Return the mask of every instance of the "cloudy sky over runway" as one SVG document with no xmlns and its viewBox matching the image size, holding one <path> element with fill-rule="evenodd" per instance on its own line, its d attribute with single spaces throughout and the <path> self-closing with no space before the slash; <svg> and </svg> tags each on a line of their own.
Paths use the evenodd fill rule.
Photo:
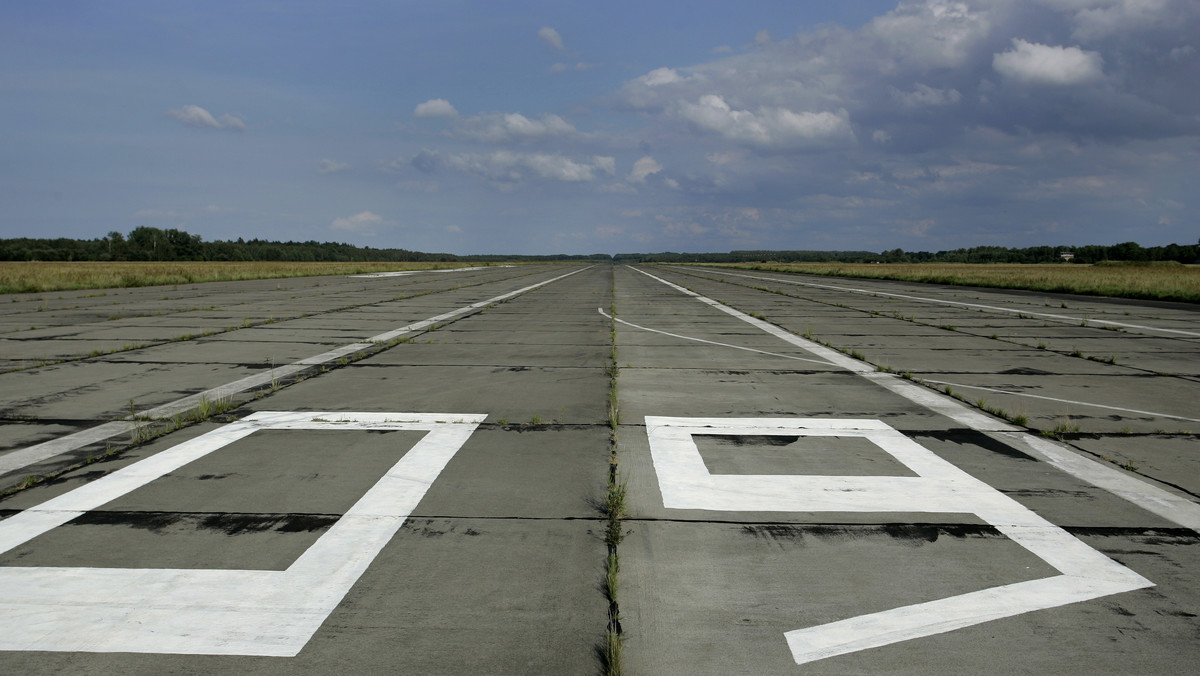
<svg viewBox="0 0 1200 676">
<path fill-rule="evenodd" d="M 751 249 L 936 250 L 978 245 L 1107 244 L 1133 240 L 1147 246 L 1196 241 L 1200 165 L 1200 5 L 1191 0 L 999 0 L 992 2 L 631 2 L 78 2 L 4 3 L 0 17 L 0 237 L 97 237 L 143 225 L 186 230 L 207 239 L 335 240 L 370 246 L 464 253 L 598 253 Z"/>
</svg>

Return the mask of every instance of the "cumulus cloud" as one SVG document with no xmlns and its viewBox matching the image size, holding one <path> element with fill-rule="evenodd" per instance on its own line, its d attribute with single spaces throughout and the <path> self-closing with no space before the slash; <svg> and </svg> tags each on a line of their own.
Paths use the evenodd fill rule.
<svg viewBox="0 0 1200 676">
<path fill-rule="evenodd" d="M 1092 82 L 1103 78 L 1103 59 L 1098 52 L 1083 50 L 1077 47 L 1051 46 L 1028 42 L 1014 37 L 1012 50 L 996 54 L 993 59 L 993 68 L 1004 77 L 1020 82 L 1039 85 L 1066 86 Z"/>
<path fill-rule="evenodd" d="M 513 140 L 533 140 L 545 138 L 569 136 L 576 133 L 575 127 L 557 115 L 546 114 L 537 119 L 532 119 L 519 113 L 486 113 L 463 120 L 455 129 L 455 135 L 488 142 L 501 142 Z"/>
<path fill-rule="evenodd" d="M 889 90 L 893 99 L 897 101 L 903 108 L 914 109 L 935 106 L 953 105 L 959 103 L 962 97 L 960 92 L 955 89 L 940 89 L 931 87 L 922 83 L 917 83 L 912 91 L 902 91 L 894 87 Z"/>
<path fill-rule="evenodd" d="M 168 110 L 166 114 L 191 127 L 235 131 L 246 131 L 246 126 L 241 119 L 230 114 L 222 114 L 219 119 L 215 117 L 206 109 L 197 105 L 189 104 L 176 109 Z"/>
<path fill-rule="evenodd" d="M 374 226 L 383 223 L 382 217 L 369 211 L 363 211 L 346 218 L 338 218 L 332 221 L 331 225 L 332 229 L 349 231 L 359 234 L 373 234 Z"/>
<path fill-rule="evenodd" d="M 538 36 L 549 45 L 560 51 L 565 51 L 565 46 L 559 33 L 554 28 L 548 27 L 542 27 L 538 32 Z"/>
<path fill-rule="evenodd" d="M 439 98 L 426 101 L 417 105 L 414 109 L 413 116 L 419 118 L 453 118 L 458 116 L 458 113 L 448 100 Z"/>
<path fill-rule="evenodd" d="M 650 156 L 644 156 L 636 161 L 631 172 L 628 177 L 629 182 L 644 183 L 648 176 L 662 171 L 663 166 Z"/>
<path fill-rule="evenodd" d="M 224 128 L 235 131 L 246 131 L 247 128 L 241 119 L 235 116 L 228 114 L 224 114 L 218 119 Z"/>
<path fill-rule="evenodd" d="M 845 110 L 814 112 L 804 111 L 798 112 L 776 107 L 763 107 L 755 111 L 733 109 L 721 95 L 709 94 L 701 97 L 696 103 L 684 102 L 680 104 L 678 114 L 700 129 L 716 133 L 728 139 L 763 147 L 794 147 L 800 145 L 822 145 L 842 143 L 853 140 L 854 135 Z"/>
<path fill-rule="evenodd" d="M 349 169 L 350 165 L 330 159 L 320 159 L 318 172 L 322 174 L 329 174 Z"/>
<path fill-rule="evenodd" d="M 928 0 L 924 2 L 901 2 L 894 10 L 874 19 L 864 30 L 866 37 L 874 38 L 887 48 L 886 56 L 890 66 L 906 65 L 920 67 L 959 67 L 966 62 L 974 46 L 987 35 L 992 26 L 989 5 L 983 5 L 981 9 L 973 9 L 969 3 L 958 0 Z"/>
<path fill-rule="evenodd" d="M 604 156 L 596 156 L 584 161 L 579 161 L 560 154 L 546 153 L 524 153 L 505 150 L 498 150 L 490 153 L 463 153 L 446 155 L 445 163 L 453 169 L 480 177 L 502 186 L 513 186 L 532 176 L 548 180 L 566 182 L 584 182 L 594 180 L 598 172 L 612 175 L 615 167 L 615 158 Z"/>
<path fill-rule="evenodd" d="M 1119 32 L 1166 26 L 1178 17 L 1178 0 L 1051 0 L 1051 4 L 1069 11 L 1073 28 L 1072 37 L 1082 41 L 1093 41 L 1103 39 Z"/>
<path fill-rule="evenodd" d="M 681 82 L 686 79 L 675 70 L 667 67 L 661 67 L 653 70 L 643 76 L 636 79 L 635 82 L 647 87 L 654 87 Z"/>
</svg>

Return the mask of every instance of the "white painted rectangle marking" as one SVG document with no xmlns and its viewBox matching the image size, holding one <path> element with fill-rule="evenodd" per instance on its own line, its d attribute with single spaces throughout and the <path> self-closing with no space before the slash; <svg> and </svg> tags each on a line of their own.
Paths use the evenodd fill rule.
<svg viewBox="0 0 1200 676">
<path fill-rule="evenodd" d="M 256 431 L 274 429 L 411 430 L 428 432 L 327 531 L 285 570 L 124 569 L 71 567 L 0 567 L 0 614 L 6 626 L 0 634 L 0 650 L 17 650 L 291 656 L 298 653 L 408 517 L 445 466 L 485 418 L 486 414 L 311 412 L 260 412 L 171 448 L 0 522 L 0 552 L 6 551 Z"/>
<path fill-rule="evenodd" d="M 991 486 L 975 478 L 879 420 L 689 418 L 645 416 L 652 459 L 666 508 L 724 511 L 903 512 L 975 514 L 1063 574 L 1054 577 L 1007 585 L 784 633 L 796 664 L 940 633 L 1022 613 L 1074 603 L 1149 586 L 1153 583 L 1095 550 Z M 715 475 L 707 470 L 693 436 L 708 435 L 855 436 L 867 439 L 920 476 L 916 477 L 773 475 Z"/>
</svg>

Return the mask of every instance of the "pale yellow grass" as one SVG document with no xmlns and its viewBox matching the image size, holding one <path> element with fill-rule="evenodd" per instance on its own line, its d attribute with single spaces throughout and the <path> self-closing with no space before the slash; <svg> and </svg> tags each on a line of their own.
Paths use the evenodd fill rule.
<svg viewBox="0 0 1200 676">
<path fill-rule="evenodd" d="M 23 293 L 68 290 L 117 288 L 206 282 L 349 274 L 462 267 L 470 267 L 486 264 L 454 262 L 366 262 L 346 263 L 324 262 L 0 262 L 0 293 Z"/>
<path fill-rule="evenodd" d="M 1131 298 L 1200 302 L 1200 266 L 1168 265 L 1161 266 L 1060 264 L 960 264 L 938 263 L 900 264 L 795 263 L 748 263 L 744 264 L 717 264 L 721 267 L 847 277 L 887 279 L 929 283 L 1006 288 Z"/>
</svg>

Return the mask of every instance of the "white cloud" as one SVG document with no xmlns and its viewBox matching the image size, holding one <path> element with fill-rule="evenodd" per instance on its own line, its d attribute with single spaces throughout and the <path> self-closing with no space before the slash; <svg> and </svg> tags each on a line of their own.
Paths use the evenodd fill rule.
<svg viewBox="0 0 1200 676">
<path fill-rule="evenodd" d="M 240 118 L 230 114 L 224 114 L 216 119 L 208 110 L 196 105 L 189 104 L 176 109 L 168 110 L 166 114 L 194 128 L 206 128 L 242 132 L 246 131 L 247 127 Z"/>
<path fill-rule="evenodd" d="M 222 124 L 217 121 L 206 109 L 196 105 L 186 105 L 180 108 L 169 110 L 166 114 L 180 121 L 189 126 L 200 128 L 222 129 Z"/>
<path fill-rule="evenodd" d="M 581 182 L 594 180 L 596 171 L 611 174 L 616 161 L 611 157 L 597 156 L 586 162 L 580 162 L 559 154 L 541 153 L 522 153 L 505 150 L 500 150 L 487 154 L 465 153 L 446 156 L 446 164 L 456 170 L 476 175 L 498 184 L 515 185 L 531 174 L 544 179 L 565 182 Z"/>
<path fill-rule="evenodd" d="M 901 106 L 910 109 L 957 104 L 961 99 L 961 93 L 956 89 L 937 89 L 921 83 L 917 83 L 914 90 L 909 92 L 902 91 L 894 87 L 890 87 L 890 94 Z"/>
<path fill-rule="evenodd" d="M 756 45 L 766 45 L 772 43 L 772 38 L 768 29 L 762 29 L 755 34 L 754 41 Z"/>
<path fill-rule="evenodd" d="M 450 118 L 457 117 L 458 113 L 448 100 L 439 98 L 437 99 L 432 99 L 417 105 L 414 109 L 413 116 L 420 118 Z"/>
<path fill-rule="evenodd" d="M 967 3 L 960 0 L 928 0 L 924 2 L 902 2 L 890 13 L 874 19 L 866 28 L 864 34 L 878 39 L 890 48 L 890 58 L 896 62 L 918 67 L 955 67 L 964 64 L 972 48 L 987 36 L 992 24 L 987 10 L 973 11 Z"/>
<path fill-rule="evenodd" d="M 542 138 L 567 136 L 576 133 L 576 129 L 562 118 L 552 114 L 543 115 L 540 119 L 531 119 L 519 113 L 486 113 L 463 120 L 456 129 L 456 134 L 483 141 L 500 142 L 511 140 L 533 140 Z"/>
<path fill-rule="evenodd" d="M 318 172 L 322 174 L 327 174 L 339 172 L 351 168 L 348 164 L 329 159 L 320 159 Z"/>
<path fill-rule="evenodd" d="M 1120 32 L 1129 32 L 1151 27 L 1168 25 L 1175 13 L 1170 0 L 1074 0 L 1068 3 L 1056 2 L 1052 4 L 1066 5 L 1075 11 L 1072 17 L 1073 30 L 1072 37 L 1082 41 L 1094 41 L 1109 37 Z"/>
<path fill-rule="evenodd" d="M 651 71 L 645 75 L 635 79 L 636 82 L 648 87 L 654 87 L 669 84 L 677 83 L 686 80 L 676 70 L 666 67 L 662 67 Z"/>
<path fill-rule="evenodd" d="M 711 53 L 716 54 L 726 54 L 733 53 L 734 50 L 730 46 L 726 45 L 721 45 L 716 47 L 712 48 Z"/>
<path fill-rule="evenodd" d="M 1013 38 L 1013 50 L 993 55 L 993 68 L 1004 77 L 1020 82 L 1031 84 L 1065 86 L 1091 82 L 1103 78 L 1103 59 L 1099 53 L 1074 47 L 1051 46 L 1028 42 L 1019 38 Z"/>
<path fill-rule="evenodd" d="M 238 117 L 228 114 L 224 114 L 219 119 L 220 124 L 227 129 L 243 132 L 247 130 L 247 129 L 243 121 Z"/>
<path fill-rule="evenodd" d="M 628 177 L 629 181 L 637 183 L 644 183 L 647 176 L 663 171 L 663 166 L 650 156 L 644 156 L 636 161 L 631 172 Z"/>
<path fill-rule="evenodd" d="M 444 227 L 443 229 L 447 232 L 454 234 L 461 234 L 463 231 L 461 227 L 455 224 L 451 224 Z"/>
<path fill-rule="evenodd" d="M 560 51 L 565 51 L 565 46 L 559 33 L 554 28 L 548 27 L 542 27 L 538 32 L 538 36 L 548 44 L 556 49 Z"/>
<path fill-rule="evenodd" d="M 331 226 L 333 229 L 344 230 L 361 234 L 373 234 L 373 227 L 383 222 L 382 217 L 369 211 L 363 211 L 347 218 L 339 218 L 332 221 Z"/>
<path fill-rule="evenodd" d="M 593 165 L 598 169 L 609 175 L 615 175 L 615 158 L 610 156 L 593 156 L 592 161 Z"/>
<path fill-rule="evenodd" d="M 679 115 L 700 129 L 717 133 L 728 139 L 763 147 L 792 147 L 808 145 L 826 145 L 854 140 L 846 111 L 830 112 L 796 112 L 780 107 L 762 107 L 757 112 L 733 109 L 721 95 L 709 94 L 703 96 L 695 103 L 683 102 L 679 104 Z"/>
</svg>

